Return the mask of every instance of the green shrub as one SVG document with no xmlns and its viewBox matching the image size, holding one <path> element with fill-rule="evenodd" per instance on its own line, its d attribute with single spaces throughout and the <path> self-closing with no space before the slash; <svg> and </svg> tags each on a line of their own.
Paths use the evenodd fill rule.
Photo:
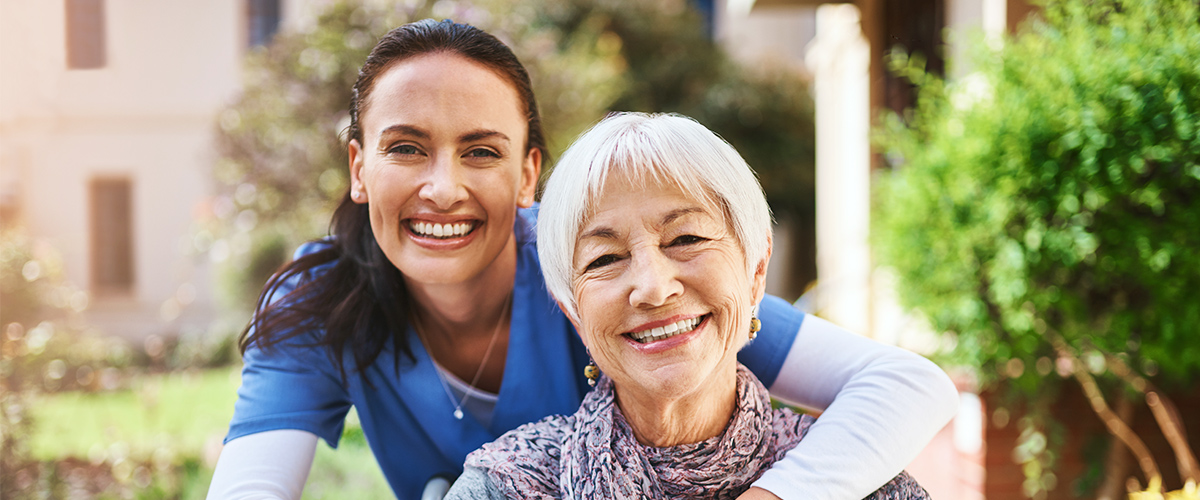
<svg viewBox="0 0 1200 500">
<path fill-rule="evenodd" d="M 1039 20 L 997 49 L 978 48 L 969 77 L 947 84 L 920 71 L 919 64 L 900 55 L 892 61 L 920 87 L 919 106 L 904 117 L 888 117 L 878 140 L 893 168 L 878 181 L 873 245 L 880 260 L 898 273 L 900 300 L 925 314 L 935 329 L 948 335 L 956 363 L 977 367 L 984 383 L 1005 380 L 1011 396 L 1037 407 L 1052 397 L 1061 379 L 1048 375 L 1086 369 L 1111 388 L 1120 377 L 1136 389 L 1145 376 L 1164 386 L 1184 388 L 1200 374 L 1200 115 L 1200 23 L 1195 2 L 1180 0 L 1130 1 L 1072 0 L 1048 4 Z"/>
</svg>

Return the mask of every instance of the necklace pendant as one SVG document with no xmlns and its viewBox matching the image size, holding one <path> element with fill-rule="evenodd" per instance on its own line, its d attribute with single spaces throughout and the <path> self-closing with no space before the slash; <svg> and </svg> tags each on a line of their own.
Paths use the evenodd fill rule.
<svg viewBox="0 0 1200 500">
<path fill-rule="evenodd" d="M 456 419 L 458 420 L 462 420 L 463 418 L 463 413 L 461 409 L 462 408 L 456 408 L 453 414 Z"/>
</svg>

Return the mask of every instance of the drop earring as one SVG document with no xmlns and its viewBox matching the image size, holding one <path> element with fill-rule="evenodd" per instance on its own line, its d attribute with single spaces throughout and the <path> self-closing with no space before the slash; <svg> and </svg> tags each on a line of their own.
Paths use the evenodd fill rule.
<svg viewBox="0 0 1200 500">
<path fill-rule="evenodd" d="M 589 386 L 594 387 L 600 375 L 600 370 L 598 367 L 589 355 L 589 362 L 584 369 L 584 374 L 588 381 Z"/>
<path fill-rule="evenodd" d="M 757 334 L 761 329 L 761 322 L 756 316 L 751 318 L 750 327 L 750 331 L 749 336 L 750 340 L 754 340 L 757 336 Z"/>
</svg>

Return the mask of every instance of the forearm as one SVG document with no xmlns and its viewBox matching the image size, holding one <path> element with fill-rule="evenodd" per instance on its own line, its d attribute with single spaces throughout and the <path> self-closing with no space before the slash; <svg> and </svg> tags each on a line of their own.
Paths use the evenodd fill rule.
<svg viewBox="0 0 1200 500">
<path fill-rule="evenodd" d="M 896 476 L 953 416 L 958 406 L 957 392 L 946 374 L 933 363 L 918 355 L 855 335 L 811 315 L 805 321 L 771 390 L 773 396 L 824 412 L 803 440 L 754 485 L 767 490 L 782 498 L 837 499 L 862 499 Z"/>
<path fill-rule="evenodd" d="M 311 468 L 318 437 L 308 431 L 292 430 L 274 430 L 244 436 L 230 441 L 221 452 L 207 496 L 207 500 L 299 500 Z"/>
</svg>

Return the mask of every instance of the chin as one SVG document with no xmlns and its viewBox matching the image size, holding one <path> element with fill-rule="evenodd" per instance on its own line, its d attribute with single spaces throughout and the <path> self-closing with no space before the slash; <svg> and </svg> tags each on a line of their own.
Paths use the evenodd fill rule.
<svg viewBox="0 0 1200 500">
<path fill-rule="evenodd" d="M 691 395 L 702 389 L 704 384 L 711 373 L 703 373 L 687 367 L 670 367 L 642 374 L 641 380 L 651 382 L 637 384 L 641 389 L 646 391 L 647 395 L 664 398 L 679 398 Z"/>
<path fill-rule="evenodd" d="M 408 281 L 431 285 L 446 285 L 466 282 L 479 273 L 473 273 L 455 259 L 420 259 L 400 269 Z"/>
</svg>

